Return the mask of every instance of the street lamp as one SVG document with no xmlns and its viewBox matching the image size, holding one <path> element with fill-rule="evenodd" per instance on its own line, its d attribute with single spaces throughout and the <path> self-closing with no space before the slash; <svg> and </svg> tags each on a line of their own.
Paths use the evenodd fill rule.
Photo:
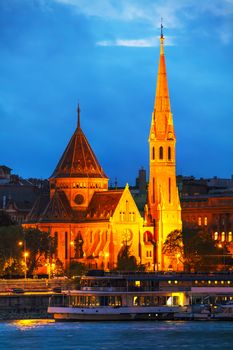
<svg viewBox="0 0 233 350">
<path fill-rule="evenodd" d="M 23 241 L 19 241 L 18 244 L 19 246 L 23 246 L 23 250 L 24 264 L 24 277 L 26 280 L 27 276 L 27 258 L 29 255 L 29 254 L 26 249 L 26 242 L 25 240 Z"/>
<path fill-rule="evenodd" d="M 225 260 L 224 255 L 223 244 L 222 243 L 218 243 L 217 247 L 220 249 L 222 249 L 222 263 L 224 267 L 225 270 Z"/>
</svg>

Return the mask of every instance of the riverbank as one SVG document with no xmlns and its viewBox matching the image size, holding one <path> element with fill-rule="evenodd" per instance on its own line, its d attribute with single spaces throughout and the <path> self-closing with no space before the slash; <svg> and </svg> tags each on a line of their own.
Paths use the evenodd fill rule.
<svg viewBox="0 0 233 350">
<path fill-rule="evenodd" d="M 21 295 L 11 294 L 13 295 L 0 295 L 0 320 L 11 320 L 32 319 L 48 319 L 53 317 L 47 313 L 48 303 L 49 305 L 49 299 L 52 294 L 51 292 L 43 293 L 28 293 Z"/>
<path fill-rule="evenodd" d="M 64 290 L 75 289 L 76 283 L 68 279 L 58 278 L 56 279 L 34 279 L 0 280 L 0 320 L 9 320 L 32 319 L 50 319 L 53 317 L 46 312 L 49 304 L 49 300 L 50 296 L 55 294 L 57 289 Z"/>
</svg>

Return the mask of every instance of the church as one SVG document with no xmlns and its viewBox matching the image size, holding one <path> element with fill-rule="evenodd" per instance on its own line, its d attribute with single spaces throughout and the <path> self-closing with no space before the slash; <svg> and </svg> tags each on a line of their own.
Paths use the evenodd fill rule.
<svg viewBox="0 0 233 350">
<path fill-rule="evenodd" d="M 140 213 L 127 183 L 124 189 L 108 189 L 108 178 L 98 161 L 81 127 L 81 118 L 79 105 L 77 112 L 77 126 L 62 156 L 49 180 L 50 184 L 50 195 L 43 195 L 38 198 L 27 218 L 24 227 L 35 227 L 43 231 L 48 231 L 58 240 L 57 257 L 63 264 L 66 269 L 72 261 L 81 262 L 91 269 L 101 269 L 110 270 L 116 268 L 119 255 L 127 245 L 130 250 L 130 255 L 134 256 L 138 264 L 144 264 L 147 271 L 155 271 L 171 269 L 175 270 L 179 269 L 173 257 L 165 256 L 162 252 L 163 243 L 170 232 L 182 228 L 181 215 L 181 210 L 176 181 L 176 159 L 175 148 L 176 140 L 170 104 L 164 52 L 164 37 L 161 29 L 159 64 L 156 93 L 149 137 L 149 183 L 147 200 L 144 216 Z"/>
</svg>

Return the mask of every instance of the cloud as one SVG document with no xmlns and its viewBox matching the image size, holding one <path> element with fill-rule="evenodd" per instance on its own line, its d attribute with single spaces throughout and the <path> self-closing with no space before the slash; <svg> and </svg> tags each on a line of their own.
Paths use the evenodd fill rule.
<svg viewBox="0 0 233 350">
<path fill-rule="evenodd" d="M 218 21 L 216 26 L 221 27 L 221 20 L 226 21 L 233 22 L 233 0 L 207 0 L 203 1 L 191 0 L 114 0 L 51 0 L 55 3 L 61 4 L 70 7 L 75 13 L 90 17 L 96 17 L 104 21 L 134 22 L 137 21 L 147 26 L 147 28 L 159 28 L 161 17 L 163 17 L 165 28 L 174 29 L 181 29 L 192 30 L 195 24 L 200 36 L 206 23 L 210 18 L 212 26 L 214 21 Z M 117 40 L 113 42 L 101 41 L 97 45 L 108 46 L 135 46 L 146 47 L 155 46 L 153 39 L 131 40 Z M 231 27 L 224 30 L 215 31 L 218 35 L 219 40 L 224 44 L 229 44 L 232 39 L 231 33 L 232 31 L 232 25 Z M 36 0 L 39 1 L 46 1 L 44 0 Z"/>
<path fill-rule="evenodd" d="M 143 48 L 148 47 L 154 47 L 159 46 L 159 37 L 157 36 L 148 38 L 140 39 L 135 39 L 131 40 L 123 39 L 109 40 L 100 41 L 96 43 L 99 46 L 113 46 L 132 47 L 139 47 Z M 169 37 L 166 37 L 166 44 L 167 46 L 171 46 L 174 45 L 173 42 L 173 38 Z"/>
<path fill-rule="evenodd" d="M 160 25 L 160 20 L 162 15 L 166 21 L 166 25 L 172 27 L 179 25 L 180 21 L 178 19 L 176 15 L 177 10 L 181 8 L 180 1 L 183 3 L 183 0 L 164 1 L 158 0 L 156 4 L 150 0 L 144 0 L 143 2 L 138 0 L 120 0 L 116 1 L 110 0 L 94 0 L 90 1 L 82 0 L 52 0 L 57 3 L 69 6 L 77 13 L 82 14 L 88 16 L 92 16 L 99 17 L 105 20 L 113 20 L 128 21 L 143 20 L 157 27 L 161 26 Z"/>
</svg>

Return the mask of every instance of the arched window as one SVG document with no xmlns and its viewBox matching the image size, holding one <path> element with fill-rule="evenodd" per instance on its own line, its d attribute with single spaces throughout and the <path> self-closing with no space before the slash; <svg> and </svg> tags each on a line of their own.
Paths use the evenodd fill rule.
<svg viewBox="0 0 233 350">
<path fill-rule="evenodd" d="M 57 253 L 58 239 L 58 232 L 56 232 L 58 231 L 54 232 L 54 239 L 56 247 L 56 251 L 55 254 L 57 257 Z"/>
<path fill-rule="evenodd" d="M 65 232 L 65 259 L 68 259 L 68 232 Z"/>
<path fill-rule="evenodd" d="M 229 232 L 228 235 L 228 242 L 231 242 L 232 240 L 232 232 Z"/>
<path fill-rule="evenodd" d="M 159 151 L 159 159 L 163 159 L 163 148 L 164 147 L 160 146 Z"/>
<path fill-rule="evenodd" d="M 168 150 L 168 160 L 171 160 L 171 147 L 169 145 Z"/>
<path fill-rule="evenodd" d="M 153 177 L 152 184 L 152 203 L 155 203 L 155 180 Z"/>
<path fill-rule="evenodd" d="M 224 242 L 225 240 L 225 232 L 222 232 L 221 235 L 221 241 Z"/>
<path fill-rule="evenodd" d="M 146 243 L 147 244 L 152 242 L 153 238 L 152 233 L 148 231 L 147 230 L 144 234 L 144 243 Z"/>
<path fill-rule="evenodd" d="M 218 232 L 216 232 L 218 231 L 214 232 L 214 240 L 218 240 Z"/>
<path fill-rule="evenodd" d="M 156 148 L 152 147 L 152 160 L 156 159 L 155 158 L 155 149 Z"/>
<path fill-rule="evenodd" d="M 83 250 L 83 244 L 84 242 L 80 231 L 79 231 L 75 240 L 75 258 L 83 258 L 84 253 Z"/>
</svg>

